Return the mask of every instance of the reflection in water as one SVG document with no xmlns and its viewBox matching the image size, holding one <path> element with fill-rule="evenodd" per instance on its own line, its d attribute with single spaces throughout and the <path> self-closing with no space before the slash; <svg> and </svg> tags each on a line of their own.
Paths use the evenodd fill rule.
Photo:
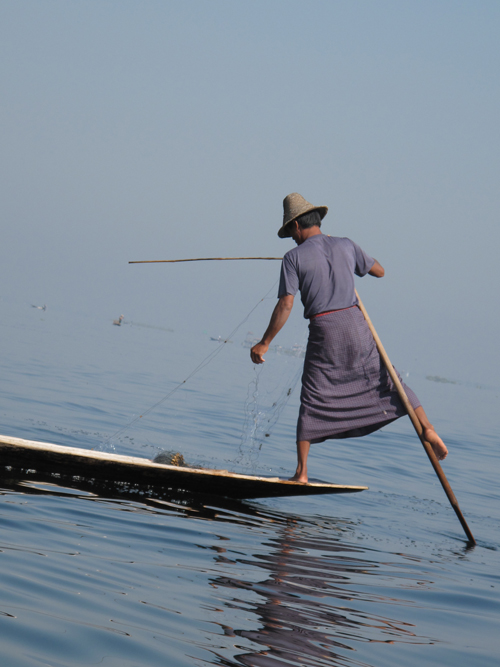
<svg viewBox="0 0 500 667">
<path fill-rule="evenodd" d="M 190 543 L 189 549 L 201 548 L 215 552 L 209 569 L 200 561 L 194 571 L 208 572 L 201 589 L 187 589 L 193 606 L 197 599 L 206 599 L 207 581 L 210 603 L 197 605 L 204 610 L 200 616 L 185 617 L 186 622 L 206 628 L 206 611 L 218 613 L 211 617 L 220 630 L 211 634 L 209 643 L 185 639 L 187 656 L 194 645 L 209 652 L 212 658 L 207 664 L 256 667 L 279 667 L 283 665 L 318 667 L 330 665 L 371 667 L 372 663 L 364 645 L 372 643 L 401 644 L 432 644 L 434 640 L 417 635 L 414 625 L 394 617 L 394 609 L 415 604 L 396 596 L 393 591 L 430 584 L 414 573 L 417 567 L 406 572 L 401 557 L 397 564 L 368 559 L 366 550 L 347 543 L 353 529 L 349 522 L 323 519 L 305 520 L 255 504 L 217 498 L 169 495 L 154 498 L 138 491 L 113 486 L 103 490 L 81 479 L 79 492 L 56 486 L 52 482 L 29 479 L 26 480 L 11 480 L 9 488 L 21 494 L 71 496 L 98 503 L 115 499 L 126 513 L 148 507 L 148 515 L 181 517 L 211 526 L 206 543 Z M 157 597 L 146 590 L 141 595 L 141 605 L 148 596 L 148 608 L 160 608 Z M 172 636 L 168 622 L 166 627 L 159 625 L 153 637 Z M 172 601 L 170 612 L 183 616 L 186 612 L 184 606 Z M 151 564 L 140 561 L 145 575 L 151 574 Z M 185 576 L 186 568 L 179 564 L 180 573 L 173 578 Z M 165 578 L 166 593 L 175 580 Z M 162 547 L 168 555 L 168 540 Z M 389 614 L 380 613 L 385 605 Z"/>
<path fill-rule="evenodd" d="M 235 615 L 241 619 L 241 611 L 257 616 L 262 627 L 254 630 L 233 628 L 220 623 L 224 635 L 244 638 L 264 647 L 259 651 L 239 653 L 230 661 L 217 654 L 217 664 L 262 667 L 285 665 L 369 665 L 346 653 L 356 650 L 355 645 L 360 642 L 409 643 L 433 643 L 428 638 L 417 637 L 411 624 L 368 612 L 369 603 L 410 604 L 404 601 L 358 591 L 353 589 L 353 578 L 370 577 L 378 574 L 379 564 L 355 557 L 361 550 L 344 545 L 335 538 L 331 540 L 307 535 L 308 527 L 291 518 L 280 528 L 278 538 L 267 545 L 267 553 L 255 556 L 256 560 L 239 559 L 231 562 L 225 555 L 226 550 L 219 546 L 213 548 L 218 552 L 216 562 L 229 564 L 233 562 L 266 570 L 266 578 L 257 582 L 222 576 L 211 579 L 213 585 L 236 591 L 233 597 L 224 601 L 227 609 L 240 610 Z M 248 591 L 259 596 L 256 603 L 254 595 L 246 596 L 241 591 Z"/>
</svg>

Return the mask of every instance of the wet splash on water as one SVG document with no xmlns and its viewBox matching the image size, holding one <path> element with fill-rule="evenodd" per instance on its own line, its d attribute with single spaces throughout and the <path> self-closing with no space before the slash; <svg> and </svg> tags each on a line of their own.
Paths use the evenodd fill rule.
<svg viewBox="0 0 500 667">
<path fill-rule="evenodd" d="M 271 437 L 274 429 L 296 389 L 302 374 L 302 368 L 306 342 L 304 333 L 302 343 L 296 344 L 289 348 L 275 346 L 268 354 L 276 355 L 271 370 L 262 366 L 253 366 L 253 378 L 248 385 L 247 394 L 244 406 L 244 417 L 239 451 L 235 463 L 248 467 L 254 474 L 260 453 Z M 249 347 L 248 337 L 243 346 Z M 276 364 L 276 356 L 279 358 Z"/>
</svg>

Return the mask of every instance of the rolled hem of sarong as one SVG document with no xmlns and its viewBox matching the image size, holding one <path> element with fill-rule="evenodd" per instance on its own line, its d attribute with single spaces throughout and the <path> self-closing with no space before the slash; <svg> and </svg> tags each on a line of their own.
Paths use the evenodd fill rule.
<svg viewBox="0 0 500 667">
<path fill-rule="evenodd" d="M 331 439 L 344 439 L 349 438 L 362 437 L 370 434 L 399 419 L 400 417 L 398 416 L 393 418 L 379 423 L 352 429 L 339 433 L 324 436 L 319 438 L 310 439 L 310 444 L 318 444 Z M 302 439 L 306 441 L 306 438 Z"/>
</svg>

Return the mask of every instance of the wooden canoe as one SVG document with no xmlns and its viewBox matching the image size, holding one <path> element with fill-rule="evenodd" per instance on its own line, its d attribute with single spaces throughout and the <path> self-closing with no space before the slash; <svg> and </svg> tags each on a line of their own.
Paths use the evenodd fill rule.
<svg viewBox="0 0 500 667">
<path fill-rule="evenodd" d="M 278 478 L 239 474 L 221 470 L 181 467 L 156 463 L 144 458 L 133 457 L 21 439 L 7 436 L 0 436 L 0 471 L 21 470 L 53 475 L 62 478 L 96 479 L 103 482 L 128 484 L 145 487 L 160 487 L 172 490 L 216 495 L 237 499 L 345 493 L 359 492 L 368 488 L 364 486 L 351 486 L 314 481 L 304 484 Z"/>
</svg>

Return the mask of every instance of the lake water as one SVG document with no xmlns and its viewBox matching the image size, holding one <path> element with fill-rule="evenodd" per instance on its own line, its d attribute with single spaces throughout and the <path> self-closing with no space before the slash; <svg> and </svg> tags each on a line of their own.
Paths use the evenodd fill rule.
<svg viewBox="0 0 500 667">
<path fill-rule="evenodd" d="M 131 667 L 214 665 L 289 666 L 497 666 L 500 646 L 500 609 L 498 447 L 500 386 L 482 386 L 476 378 L 439 378 L 439 370 L 399 369 L 419 396 L 451 451 L 443 467 L 478 544 L 471 548 L 407 418 L 363 439 L 324 443 L 311 448 L 310 475 L 330 482 L 370 486 L 360 494 L 238 502 L 177 494 L 157 499 L 111 489 L 70 489 L 51 483 L 5 477 L 0 481 L 0 646 L 2 667 L 76 666 Z M 0 434 L 150 458 L 163 449 L 180 451 L 189 463 L 260 474 L 289 475 L 295 470 L 294 436 L 299 386 L 288 396 L 300 371 L 304 327 L 291 326 L 287 347 L 268 353 L 266 365 L 257 370 L 251 365 L 245 342 L 249 330 L 260 332 L 261 322 L 246 322 L 225 345 L 209 339 L 228 332 L 186 330 L 179 319 L 168 326 L 152 322 L 112 325 L 113 320 L 3 302 Z M 167 399 L 168 395 L 213 351 L 221 352 Z"/>
</svg>

